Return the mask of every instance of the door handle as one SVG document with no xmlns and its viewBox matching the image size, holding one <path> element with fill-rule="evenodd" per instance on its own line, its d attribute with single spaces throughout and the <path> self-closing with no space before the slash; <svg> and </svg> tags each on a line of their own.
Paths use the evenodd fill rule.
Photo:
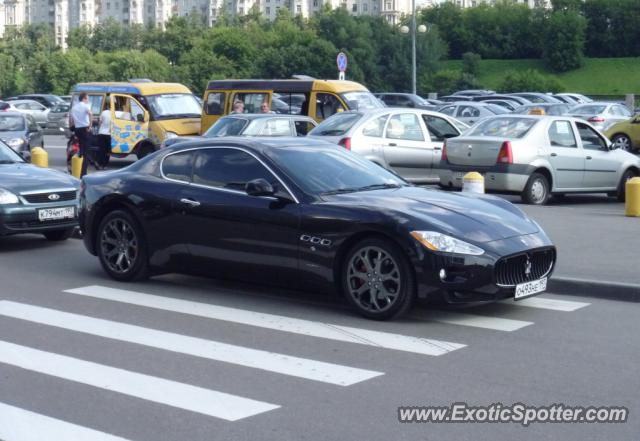
<svg viewBox="0 0 640 441">
<path fill-rule="evenodd" d="M 395 143 L 389 143 L 388 146 L 394 146 L 394 147 L 398 145 Z"/>
<path fill-rule="evenodd" d="M 190 199 L 186 198 L 182 198 L 181 200 L 180 198 L 180 202 L 186 205 L 188 205 L 192 207 L 197 207 L 201 205 L 200 202 Z"/>
<path fill-rule="evenodd" d="M 550 156 L 555 157 L 557 156 L 557 153 L 551 153 Z"/>
<path fill-rule="evenodd" d="M 591 160 L 593 158 L 591 156 L 587 156 L 586 158 L 587 160 Z"/>
<path fill-rule="evenodd" d="M 434 150 L 441 150 L 441 147 L 437 146 L 436 147 L 435 145 Z"/>
</svg>

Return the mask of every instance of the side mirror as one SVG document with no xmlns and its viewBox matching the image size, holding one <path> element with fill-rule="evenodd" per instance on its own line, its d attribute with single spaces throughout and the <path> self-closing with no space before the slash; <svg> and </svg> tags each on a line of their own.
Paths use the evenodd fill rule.
<svg viewBox="0 0 640 441">
<path fill-rule="evenodd" d="M 259 178 L 247 182 L 245 186 L 245 190 L 248 195 L 257 197 L 264 196 L 274 196 L 275 191 L 272 185 L 263 178 Z"/>
<path fill-rule="evenodd" d="M 145 116 L 142 114 L 137 114 L 136 117 L 137 122 L 144 123 L 145 121 Z"/>
</svg>

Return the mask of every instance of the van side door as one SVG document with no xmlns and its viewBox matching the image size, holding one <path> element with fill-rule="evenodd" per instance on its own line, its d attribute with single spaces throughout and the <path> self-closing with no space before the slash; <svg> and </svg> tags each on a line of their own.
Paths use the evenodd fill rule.
<svg viewBox="0 0 640 441">
<path fill-rule="evenodd" d="M 149 114 L 141 104 L 131 96 L 127 95 L 111 94 L 110 99 L 111 123 L 111 141 L 112 153 L 131 153 L 139 142 L 149 138 Z"/>
</svg>

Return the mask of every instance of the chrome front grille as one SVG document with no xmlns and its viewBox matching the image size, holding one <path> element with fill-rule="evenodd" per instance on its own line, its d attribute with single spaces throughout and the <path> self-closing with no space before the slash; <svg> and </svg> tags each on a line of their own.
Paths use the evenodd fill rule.
<svg viewBox="0 0 640 441">
<path fill-rule="evenodd" d="M 530 281 L 539 279 L 549 274 L 555 262 L 556 254 L 554 249 L 543 249 L 541 250 L 534 250 L 519 254 L 499 259 L 495 266 L 495 275 L 496 283 L 500 286 L 509 287 Z"/>
</svg>

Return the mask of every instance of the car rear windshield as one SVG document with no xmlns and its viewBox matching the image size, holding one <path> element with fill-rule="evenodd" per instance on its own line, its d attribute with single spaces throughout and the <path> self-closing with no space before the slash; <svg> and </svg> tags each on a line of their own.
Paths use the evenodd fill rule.
<svg viewBox="0 0 640 441">
<path fill-rule="evenodd" d="M 607 105 L 588 105 L 584 106 L 579 106 L 571 110 L 571 114 L 587 115 L 598 114 L 603 113 Z"/>
<path fill-rule="evenodd" d="M 22 116 L 14 115 L 0 115 L 0 132 L 19 131 L 23 131 L 25 128 L 25 120 Z"/>
<path fill-rule="evenodd" d="M 355 110 L 372 109 L 381 108 L 385 106 L 371 93 L 362 91 L 363 92 L 348 92 L 340 94 L 346 102 L 350 110 Z"/>
<path fill-rule="evenodd" d="M 363 115 L 360 113 L 338 113 L 327 119 L 310 132 L 309 135 L 316 136 L 338 136 L 343 135 L 352 128 L 355 124 Z"/>
<path fill-rule="evenodd" d="M 210 138 L 214 137 L 235 136 L 241 135 L 245 127 L 249 122 L 246 118 L 232 117 L 227 117 L 219 120 L 210 128 L 204 133 L 204 137 Z"/>
<path fill-rule="evenodd" d="M 501 118 L 492 118 L 480 123 L 472 131 L 467 134 L 470 136 L 486 136 L 512 138 L 521 138 L 526 135 L 531 128 L 539 121 L 538 119 L 528 118 L 503 117 Z"/>
</svg>

